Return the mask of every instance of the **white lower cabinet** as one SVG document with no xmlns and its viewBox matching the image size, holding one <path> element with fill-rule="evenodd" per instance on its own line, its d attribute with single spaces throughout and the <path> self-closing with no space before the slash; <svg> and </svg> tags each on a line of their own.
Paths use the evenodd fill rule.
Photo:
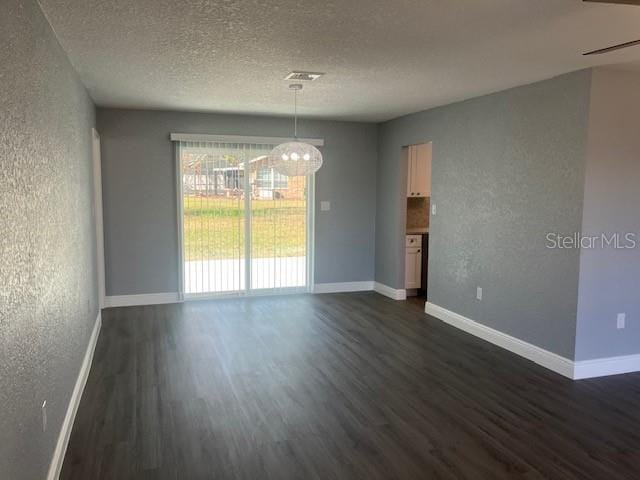
<svg viewBox="0 0 640 480">
<path fill-rule="evenodd" d="M 421 279 L 422 257 L 422 247 L 406 247 L 405 264 L 405 289 L 416 289 L 421 288 Z"/>
</svg>

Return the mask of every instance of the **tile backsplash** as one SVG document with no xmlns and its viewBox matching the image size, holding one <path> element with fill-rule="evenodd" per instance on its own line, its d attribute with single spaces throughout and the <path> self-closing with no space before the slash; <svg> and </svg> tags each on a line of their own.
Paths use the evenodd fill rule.
<svg viewBox="0 0 640 480">
<path fill-rule="evenodd" d="M 413 198 L 409 197 L 407 200 L 407 212 L 406 225 L 407 229 L 416 228 L 429 228 L 429 220 L 430 198 L 428 197 Z"/>
</svg>

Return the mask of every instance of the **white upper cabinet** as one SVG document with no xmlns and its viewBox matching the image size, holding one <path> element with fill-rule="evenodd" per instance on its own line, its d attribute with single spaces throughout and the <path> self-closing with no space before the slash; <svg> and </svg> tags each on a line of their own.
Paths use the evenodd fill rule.
<svg viewBox="0 0 640 480">
<path fill-rule="evenodd" d="M 407 194 L 408 197 L 431 197 L 431 178 L 432 156 L 432 143 L 426 143 L 424 144 L 412 145 L 407 148 L 406 151 L 408 165 Z"/>
</svg>

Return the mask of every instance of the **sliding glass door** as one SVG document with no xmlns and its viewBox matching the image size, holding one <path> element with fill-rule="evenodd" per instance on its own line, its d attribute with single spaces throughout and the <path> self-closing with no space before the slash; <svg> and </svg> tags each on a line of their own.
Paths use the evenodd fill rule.
<svg viewBox="0 0 640 480">
<path fill-rule="evenodd" d="M 250 163 L 249 176 L 252 189 L 250 214 L 251 236 L 249 261 L 251 268 L 251 290 L 258 290 L 302 287 L 306 285 L 307 233 L 307 177 L 287 177 L 268 167 L 265 157 L 257 157 Z"/>
<path fill-rule="evenodd" d="M 183 294 L 187 297 L 232 294 L 273 293 L 281 291 L 304 291 L 310 288 L 310 266 L 312 246 L 311 229 L 312 223 L 313 177 L 288 177 L 281 175 L 268 165 L 268 155 L 274 145 L 238 144 L 199 142 L 179 142 L 177 149 L 179 220 L 181 242 L 181 279 Z"/>
</svg>

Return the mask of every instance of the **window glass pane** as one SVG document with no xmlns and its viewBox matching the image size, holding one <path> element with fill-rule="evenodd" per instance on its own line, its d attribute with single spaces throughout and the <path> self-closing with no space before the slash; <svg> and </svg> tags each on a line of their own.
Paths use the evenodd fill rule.
<svg viewBox="0 0 640 480">
<path fill-rule="evenodd" d="M 283 189 L 289 188 L 288 187 L 288 177 L 272 170 L 274 173 L 274 188 Z"/>
<path fill-rule="evenodd" d="M 271 179 L 272 169 L 266 168 L 261 168 L 257 170 L 256 182 L 256 186 L 264 188 L 271 188 Z"/>
</svg>

